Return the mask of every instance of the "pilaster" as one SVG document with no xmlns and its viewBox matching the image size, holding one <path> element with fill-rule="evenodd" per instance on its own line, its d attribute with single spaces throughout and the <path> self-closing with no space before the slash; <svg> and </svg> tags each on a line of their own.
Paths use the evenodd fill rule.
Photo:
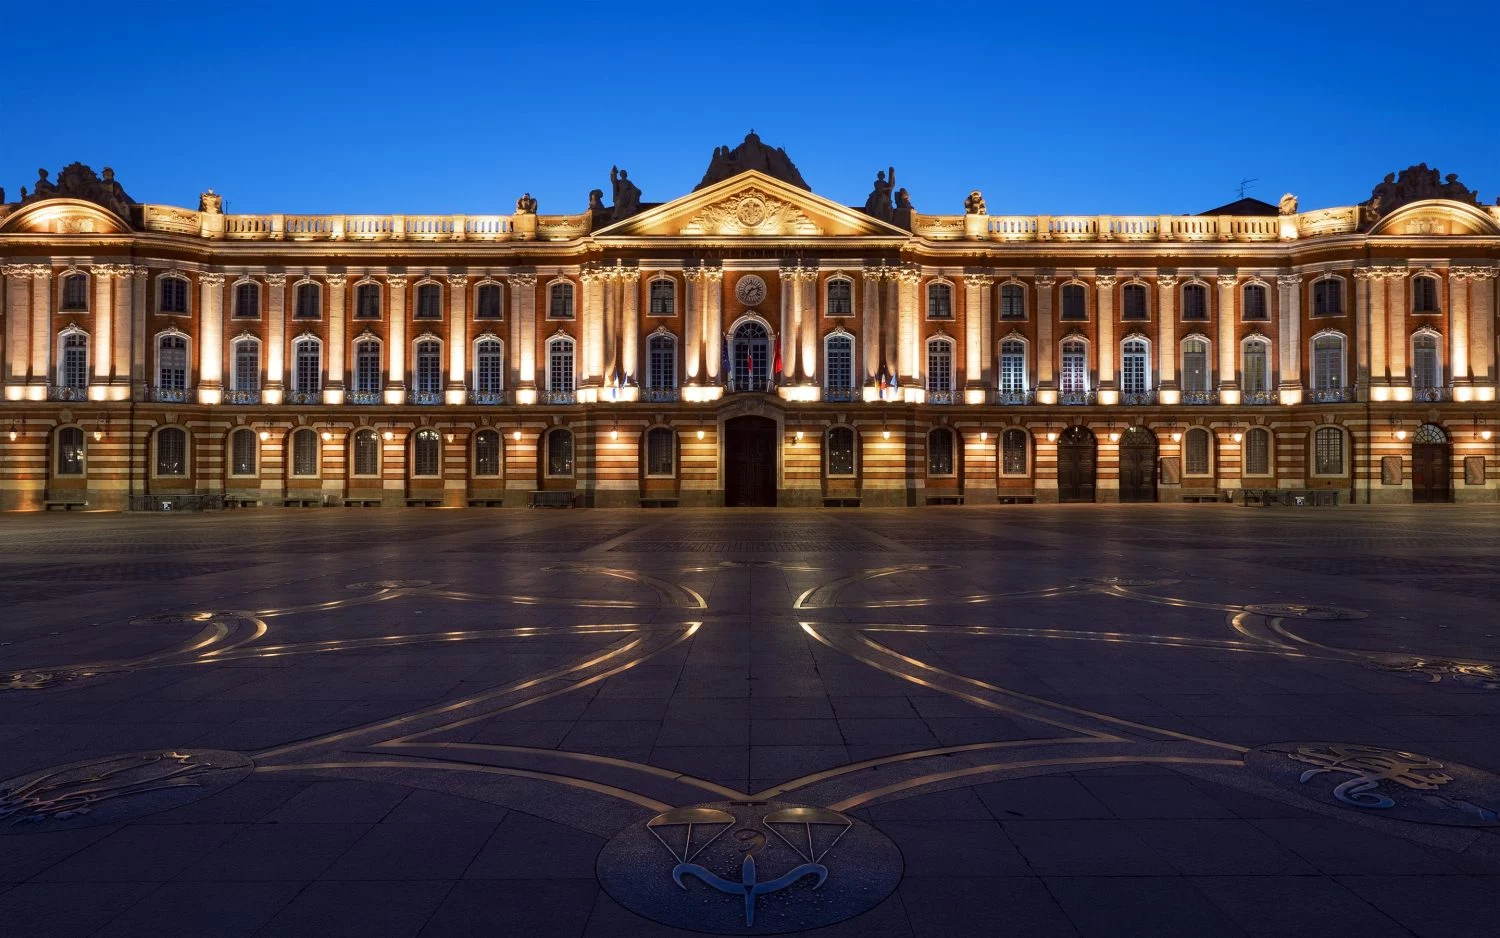
<svg viewBox="0 0 1500 938">
<path fill-rule="evenodd" d="M 146 371 L 147 322 L 149 314 L 148 294 L 150 271 L 143 267 L 136 267 L 134 271 L 131 327 L 135 338 L 131 370 L 132 396 L 138 399 L 144 397 L 148 386 L 148 377 Z"/>
<path fill-rule="evenodd" d="M 1116 346 L 1113 301 L 1117 277 L 1112 274 L 1100 273 L 1095 279 L 1097 294 L 1096 304 L 1098 328 L 1098 387 L 1100 391 L 1115 390 L 1115 375 Z"/>
<path fill-rule="evenodd" d="M 621 312 L 619 266 L 600 270 L 601 287 L 603 296 L 601 333 L 603 346 L 600 374 L 602 383 L 607 386 L 613 386 L 619 381 L 619 320 Z"/>
<path fill-rule="evenodd" d="M 1391 385 L 1410 387 L 1407 359 L 1406 311 L 1407 307 L 1405 284 L 1410 272 L 1404 268 L 1386 268 L 1386 272 L 1389 336 L 1387 347 Z"/>
<path fill-rule="evenodd" d="M 267 316 L 266 371 L 265 398 L 268 404 L 280 403 L 280 396 L 285 385 L 286 363 L 285 309 L 286 297 L 286 275 L 282 273 L 266 273 L 265 280 L 268 295 Z"/>
<path fill-rule="evenodd" d="M 1237 350 L 1235 323 L 1235 293 L 1238 283 L 1238 273 L 1233 270 L 1224 270 L 1219 272 L 1217 280 L 1218 294 L 1217 312 L 1218 322 L 1217 338 L 1220 399 L 1223 404 L 1238 403 Z"/>
<path fill-rule="evenodd" d="M 388 374 L 385 398 L 386 403 L 397 404 L 403 402 L 406 385 L 405 379 L 406 335 L 406 299 L 407 277 L 403 274 L 391 274 L 387 278 L 390 311 L 389 336 L 387 352 L 388 360 Z"/>
<path fill-rule="evenodd" d="M 536 385 L 536 353 L 537 347 L 536 324 L 536 275 L 529 271 L 512 274 L 510 281 L 513 293 L 512 315 L 519 319 L 519 332 L 518 351 L 511 352 L 517 362 L 518 378 L 516 386 L 519 391 L 525 391 L 534 401 Z"/>
<path fill-rule="evenodd" d="M 47 265 L 34 265 L 31 269 L 32 274 L 31 305 L 31 328 L 30 333 L 31 345 L 30 384 L 44 386 L 49 382 L 51 356 L 51 297 L 52 269 Z"/>
<path fill-rule="evenodd" d="M 1159 297 L 1158 363 L 1159 387 L 1162 391 L 1176 391 L 1179 387 L 1176 358 L 1177 349 L 1176 327 L 1177 321 L 1176 290 L 1179 280 L 1174 272 L 1163 271 L 1158 275 L 1157 282 Z"/>
<path fill-rule="evenodd" d="M 117 265 L 113 268 L 114 280 L 114 297 L 112 313 L 114 322 L 112 332 L 113 341 L 111 351 L 100 347 L 100 354 L 110 354 L 113 360 L 112 371 L 112 383 L 129 386 L 131 375 L 131 352 L 133 324 L 136 313 L 133 303 L 132 285 L 135 271 L 130 265 Z M 139 313 L 144 319 L 144 311 Z"/>
<path fill-rule="evenodd" d="M 1450 346 L 1444 371 L 1455 387 L 1467 386 L 1471 383 L 1470 354 L 1469 279 L 1466 270 L 1458 268 L 1449 270 L 1448 283 L 1448 325 Z"/>
<path fill-rule="evenodd" d="M 698 384 L 701 376 L 702 338 L 703 329 L 702 296 L 703 268 L 699 266 L 688 266 L 683 269 L 685 286 L 683 351 L 684 361 L 684 379 L 686 384 Z"/>
<path fill-rule="evenodd" d="M 582 350 L 578 387 L 596 387 L 600 384 L 604 366 L 603 323 L 603 280 L 607 274 L 594 267 L 585 267 L 579 272 L 583 290 L 582 319 Z"/>
<path fill-rule="evenodd" d="M 817 346 L 817 332 L 818 310 L 817 294 L 818 268 L 803 268 L 800 274 L 800 284 L 802 296 L 802 306 L 799 319 L 801 342 L 800 363 L 803 382 L 815 385 L 819 372 L 820 357 Z"/>
<path fill-rule="evenodd" d="M 984 316 L 984 293 L 993 284 L 993 279 L 982 272 L 966 272 L 963 277 L 964 291 L 964 314 L 965 370 L 963 387 L 982 391 L 984 387 L 984 357 L 985 343 L 983 334 Z"/>
<path fill-rule="evenodd" d="M 1300 274 L 1278 274 L 1278 305 L 1280 345 L 1280 389 L 1294 392 L 1295 401 L 1283 398 L 1283 403 L 1298 403 L 1303 385 L 1301 367 L 1301 308 L 1300 303 L 1302 278 Z"/>
<path fill-rule="evenodd" d="M 631 387 L 638 385 L 637 377 L 640 367 L 638 347 L 640 324 L 640 268 L 631 266 L 620 268 L 621 302 L 620 358 L 624 384 Z"/>
<path fill-rule="evenodd" d="M 1482 399 L 1493 399 L 1496 380 L 1495 305 L 1495 289 L 1497 281 L 1497 270 L 1493 267 L 1470 267 L 1467 271 L 1469 286 L 1469 313 L 1470 367 L 1473 384 L 1491 389 Z"/>
<path fill-rule="evenodd" d="M 11 265 L 4 269 L 7 284 L 6 303 L 6 330 L 4 376 L 7 384 L 23 384 L 30 373 L 30 298 L 33 280 L 30 265 Z"/>
<path fill-rule="evenodd" d="M 468 276 L 454 273 L 447 278 L 450 294 L 449 325 L 447 341 L 449 362 L 446 389 L 451 392 L 447 397 L 448 404 L 460 404 L 465 402 L 464 391 L 467 385 L 466 378 L 468 371 L 466 366 L 468 346 L 467 333 L 468 314 L 467 295 Z"/>
<path fill-rule="evenodd" d="M 1049 391 L 1055 389 L 1054 367 L 1056 352 L 1054 347 L 1053 294 L 1056 280 L 1051 273 L 1035 276 L 1035 287 L 1037 327 L 1036 367 L 1037 379 L 1037 389 Z"/>
<path fill-rule="evenodd" d="M 1385 296 L 1382 270 L 1372 267 L 1363 267 L 1354 269 L 1356 289 L 1356 322 L 1357 362 L 1355 385 L 1361 397 L 1365 396 L 1364 389 L 1371 386 L 1385 387 L 1389 385 L 1389 365 L 1386 349 L 1387 330 Z"/>
<path fill-rule="evenodd" d="M 326 368 L 327 375 L 324 385 L 324 401 L 330 404 L 341 404 L 344 399 L 346 369 L 347 330 L 349 315 L 347 305 L 347 273 L 329 273 L 325 279 L 329 293 Z"/>
<path fill-rule="evenodd" d="M 100 264 L 91 269 L 91 280 L 94 290 L 92 305 L 93 333 L 91 347 L 93 374 L 91 382 L 96 385 L 106 385 L 110 382 L 114 343 L 113 336 L 114 318 L 112 306 L 113 293 L 111 279 L 117 273 L 114 265 Z"/>
<path fill-rule="evenodd" d="M 861 311 L 861 363 L 863 367 L 864 385 L 877 380 L 881 365 L 880 343 L 880 305 L 882 268 L 867 265 L 862 273 L 863 299 Z"/>
<path fill-rule="evenodd" d="M 729 377 L 719 375 L 722 358 L 723 328 L 722 315 L 723 268 L 719 266 L 704 267 L 705 313 L 705 323 L 703 333 L 705 345 L 704 354 L 705 370 L 712 383 L 719 383 Z"/>
<path fill-rule="evenodd" d="M 798 287 L 797 269 L 793 267 L 781 267 L 780 272 L 780 301 L 781 313 L 777 340 L 780 344 L 784 379 L 794 382 L 800 377 L 799 358 L 800 343 L 796 340 L 800 310 L 801 297 Z"/>
<path fill-rule="evenodd" d="M 920 361 L 918 316 L 921 268 L 914 264 L 905 264 L 899 270 L 899 322 L 897 338 L 897 346 L 899 350 L 899 372 L 903 387 L 922 387 L 922 368 Z"/>
</svg>

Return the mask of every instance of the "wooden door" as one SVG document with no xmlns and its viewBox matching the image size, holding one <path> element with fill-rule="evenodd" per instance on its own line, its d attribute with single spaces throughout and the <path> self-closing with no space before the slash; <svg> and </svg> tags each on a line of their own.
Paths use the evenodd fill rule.
<svg viewBox="0 0 1500 938">
<path fill-rule="evenodd" d="M 1447 502 L 1451 500 L 1451 449 L 1448 443 L 1418 443 L 1413 445 L 1413 503 Z"/>
<path fill-rule="evenodd" d="M 1059 502 L 1093 502 L 1095 498 L 1096 456 L 1096 443 L 1091 433 L 1080 428 L 1070 428 L 1058 443 L 1058 480 Z"/>
<path fill-rule="evenodd" d="M 772 507 L 776 505 L 776 422 L 768 418 L 747 416 L 732 419 L 726 423 L 725 472 L 725 506 Z"/>
</svg>

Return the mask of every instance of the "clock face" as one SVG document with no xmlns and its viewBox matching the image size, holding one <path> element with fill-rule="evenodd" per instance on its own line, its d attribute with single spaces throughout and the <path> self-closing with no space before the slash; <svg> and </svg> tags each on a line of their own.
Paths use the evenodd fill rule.
<svg viewBox="0 0 1500 938">
<path fill-rule="evenodd" d="M 757 306 L 764 301 L 766 294 L 766 284 L 761 277 L 752 274 L 741 277 L 736 285 L 736 295 L 740 302 L 747 306 Z"/>
</svg>

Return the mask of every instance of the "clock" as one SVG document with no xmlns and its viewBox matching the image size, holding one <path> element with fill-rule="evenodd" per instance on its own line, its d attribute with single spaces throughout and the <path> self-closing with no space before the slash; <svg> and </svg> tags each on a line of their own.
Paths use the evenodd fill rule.
<svg viewBox="0 0 1500 938">
<path fill-rule="evenodd" d="M 762 278 L 751 273 L 740 278 L 736 285 L 736 296 L 741 303 L 749 307 L 758 306 L 766 299 L 766 284 Z"/>
</svg>

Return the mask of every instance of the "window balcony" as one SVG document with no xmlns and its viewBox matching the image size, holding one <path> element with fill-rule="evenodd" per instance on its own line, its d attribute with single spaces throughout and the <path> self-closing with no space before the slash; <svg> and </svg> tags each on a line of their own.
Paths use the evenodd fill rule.
<svg viewBox="0 0 1500 938">
<path fill-rule="evenodd" d="M 1097 403 L 1097 395 L 1095 391 L 1058 391 L 1057 404 L 1062 405 L 1076 406 L 1081 405 L 1092 405 Z M 1123 400 L 1128 395 L 1121 395 Z"/>
<path fill-rule="evenodd" d="M 862 389 L 853 387 L 824 387 L 822 395 L 822 401 L 830 403 L 851 403 L 863 401 L 863 394 Z"/>
<path fill-rule="evenodd" d="M 577 394 L 575 390 L 547 390 L 542 392 L 542 403 L 546 404 L 563 405 L 577 403 Z"/>
<path fill-rule="evenodd" d="M 1274 405 L 1280 402 L 1279 390 L 1242 390 L 1241 395 L 1241 403 L 1249 405 Z"/>
<path fill-rule="evenodd" d="M 427 406 L 441 405 L 444 401 L 444 394 L 440 391 L 429 391 L 409 390 L 405 402 L 410 405 Z"/>
<path fill-rule="evenodd" d="M 1305 400 L 1310 403 L 1332 403 L 1353 402 L 1355 398 L 1355 389 L 1351 387 L 1315 388 L 1308 391 Z"/>
<path fill-rule="evenodd" d="M 1121 405 L 1130 406 L 1146 406 L 1155 405 L 1158 400 L 1158 394 L 1156 390 L 1150 390 L 1139 392 L 1121 392 L 1119 400 Z M 1185 401 L 1188 392 L 1184 392 L 1184 403 Z"/>
<path fill-rule="evenodd" d="M 642 401 L 649 403 L 674 403 L 681 400 L 681 389 L 676 387 L 644 387 L 640 392 Z"/>
<path fill-rule="evenodd" d="M 926 403 L 937 405 L 950 405 L 962 402 L 963 398 L 960 392 L 952 390 L 928 390 L 926 394 Z"/>
<path fill-rule="evenodd" d="M 323 399 L 321 389 L 317 390 L 296 390 L 288 391 L 285 396 L 285 403 L 291 405 L 312 405 L 321 404 Z"/>
<path fill-rule="evenodd" d="M 256 390 L 227 390 L 223 392 L 222 403 L 228 405 L 259 405 L 262 400 L 261 390 Z"/>
<path fill-rule="evenodd" d="M 1220 401 L 1218 389 L 1211 390 L 1182 390 L 1181 395 L 1181 403 L 1185 405 L 1216 405 Z"/>
<path fill-rule="evenodd" d="M 725 389 L 726 393 L 773 393 L 775 389 L 774 381 L 769 377 L 754 377 L 743 380 L 739 380 L 732 378 L 727 381 Z"/>
<path fill-rule="evenodd" d="M 1433 403 L 1452 401 L 1453 391 L 1451 387 L 1413 387 L 1413 401 Z"/>
<path fill-rule="evenodd" d="M 993 392 L 992 400 L 993 404 L 1008 406 L 1019 406 L 1035 404 L 1036 394 L 1034 390 L 1009 391 L 997 390 Z"/>
<path fill-rule="evenodd" d="M 62 386 L 54 385 L 48 387 L 48 400 L 55 401 L 86 401 L 88 397 L 88 386 Z"/>
<path fill-rule="evenodd" d="M 345 403 L 349 404 L 365 406 L 381 404 L 383 399 L 382 391 L 348 391 L 345 396 Z"/>
<path fill-rule="evenodd" d="M 472 405 L 491 406 L 505 405 L 509 403 L 509 394 L 506 390 L 488 391 L 482 391 L 470 389 L 467 394 L 467 402 Z"/>
<path fill-rule="evenodd" d="M 186 388 L 158 388 L 151 389 L 150 398 L 153 402 L 164 403 L 187 403 L 190 397 L 191 390 Z"/>
</svg>

